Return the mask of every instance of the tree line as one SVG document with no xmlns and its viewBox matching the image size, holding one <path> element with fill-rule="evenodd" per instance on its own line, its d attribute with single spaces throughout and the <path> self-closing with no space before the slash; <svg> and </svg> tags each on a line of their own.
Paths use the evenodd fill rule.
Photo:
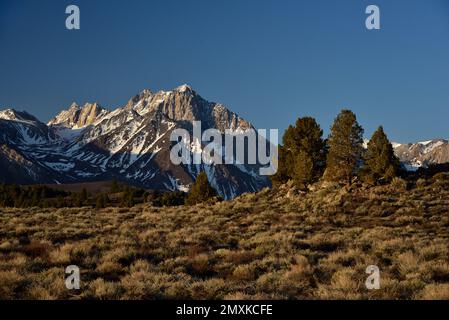
<svg viewBox="0 0 449 320">
<path fill-rule="evenodd" d="M 30 207 L 53 208 L 76 207 L 90 206 L 99 209 L 107 207 L 131 207 L 138 204 L 148 203 L 157 207 L 169 206 L 190 205 L 206 201 L 212 198 L 220 199 L 215 191 L 211 186 L 205 173 L 201 172 L 197 177 L 189 193 L 178 191 L 171 191 L 149 190 L 133 187 L 117 181 L 112 181 L 107 191 L 91 193 L 84 188 L 77 192 L 70 192 L 54 188 L 44 185 L 31 185 L 27 186 L 0 184 L 0 207 L 7 207 L 26 208 Z"/>
<path fill-rule="evenodd" d="M 313 117 L 298 118 L 295 125 L 290 125 L 286 130 L 279 151 L 278 171 L 272 178 L 273 185 L 277 186 L 293 179 L 296 188 L 304 190 L 311 184 L 320 180 L 350 184 L 356 176 L 363 181 L 372 185 L 388 183 L 399 174 L 400 163 L 388 138 L 381 125 L 373 134 L 365 150 L 363 136 L 364 130 L 358 122 L 356 116 L 352 111 L 343 109 L 334 120 L 328 139 L 323 139 L 323 131 Z"/>
<path fill-rule="evenodd" d="M 0 184 L 0 207 L 7 207 L 26 208 L 30 207 L 53 208 L 76 207 L 90 206 L 98 209 L 108 207 L 131 207 L 137 204 L 151 202 L 154 206 L 175 205 L 184 204 L 184 200 L 187 196 L 182 192 L 169 192 L 151 191 L 133 187 L 113 181 L 108 191 L 91 193 L 84 188 L 77 192 L 70 192 L 61 190 L 43 185 L 33 185 L 27 186 Z"/>
</svg>

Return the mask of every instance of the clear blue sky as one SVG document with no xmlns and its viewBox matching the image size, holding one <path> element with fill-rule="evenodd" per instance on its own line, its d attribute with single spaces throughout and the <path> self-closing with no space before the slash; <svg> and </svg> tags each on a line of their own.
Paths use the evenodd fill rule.
<svg viewBox="0 0 449 320">
<path fill-rule="evenodd" d="M 24 1 L 0 0 L 0 108 L 10 107 L 31 112 L 44 122 L 72 102 L 96 101 L 109 108 L 120 107 L 132 96 L 144 88 L 155 90 L 172 88 L 187 82 L 206 99 L 223 103 L 260 128 L 278 128 L 283 130 L 299 116 L 315 116 L 327 134 L 335 116 L 342 107 L 355 110 L 368 138 L 378 125 L 382 124 L 392 140 L 406 142 L 449 137 L 449 0 L 294 0 L 290 1 L 276 0 L 196 0 L 192 1 L 158 0 L 56 0 Z M 81 31 L 65 30 L 65 7 L 70 4 L 78 4 L 81 11 Z M 365 7 L 376 3 L 381 9 L 381 31 L 365 30 Z"/>
</svg>

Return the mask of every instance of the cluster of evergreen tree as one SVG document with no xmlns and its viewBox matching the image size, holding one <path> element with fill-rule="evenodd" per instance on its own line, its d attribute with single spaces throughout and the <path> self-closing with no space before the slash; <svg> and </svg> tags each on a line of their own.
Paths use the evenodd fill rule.
<svg viewBox="0 0 449 320">
<path fill-rule="evenodd" d="M 46 207 L 55 206 L 60 203 L 62 198 L 70 194 L 63 191 L 52 189 L 46 186 L 41 185 L 25 186 L 0 184 L 0 207 L 28 207 L 37 206 Z"/>
<path fill-rule="evenodd" d="M 19 208 L 34 207 L 39 207 L 43 208 L 50 207 L 60 208 L 67 207 L 80 207 L 87 206 L 94 207 L 98 209 L 109 207 L 131 207 L 137 204 L 150 203 L 155 206 L 175 206 L 184 205 L 189 197 L 189 204 L 205 201 L 211 197 L 216 196 L 215 190 L 211 188 L 207 180 L 207 176 L 203 172 L 199 177 L 190 195 L 182 191 L 164 192 L 156 190 L 150 191 L 134 187 L 114 181 L 111 184 L 108 191 L 91 193 L 84 188 L 77 192 L 69 192 L 42 185 L 25 186 L 0 184 L 0 207 L 15 207 Z"/>
<path fill-rule="evenodd" d="M 306 189 L 308 185 L 317 181 L 322 178 L 327 181 L 333 181 L 341 183 L 350 183 L 356 175 L 367 183 L 374 184 L 388 183 L 397 175 L 400 165 L 392 147 L 382 127 L 378 128 L 369 142 L 366 151 L 363 146 L 363 135 L 364 131 L 357 121 L 355 114 L 349 110 L 342 110 L 333 123 L 330 134 L 327 140 L 323 140 L 323 131 L 313 118 L 307 117 L 298 119 L 294 126 L 289 126 L 283 137 L 283 144 L 279 149 L 279 159 L 278 172 L 271 178 L 274 186 L 293 180 L 298 189 Z"/>
<path fill-rule="evenodd" d="M 114 180 L 111 185 L 109 191 L 90 193 L 84 188 L 77 192 L 69 192 L 53 188 L 43 185 L 37 185 L 25 186 L 0 184 L 0 207 L 15 207 L 19 208 L 34 207 L 54 207 L 58 208 L 67 207 L 76 207 L 91 206 L 96 208 L 115 207 L 130 207 L 136 204 L 146 202 L 149 196 L 150 192 L 142 189 L 120 184 Z M 163 205 L 173 205 L 172 201 L 164 200 Z"/>
</svg>

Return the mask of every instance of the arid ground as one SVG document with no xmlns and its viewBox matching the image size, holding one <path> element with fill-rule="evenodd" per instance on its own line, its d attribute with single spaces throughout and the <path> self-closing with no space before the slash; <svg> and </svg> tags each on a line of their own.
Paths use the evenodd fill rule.
<svg viewBox="0 0 449 320">
<path fill-rule="evenodd" d="M 449 180 L 446 174 L 435 178 L 408 184 L 396 178 L 391 185 L 370 188 L 355 185 L 350 188 L 331 185 L 303 194 L 287 184 L 274 191 L 267 189 L 259 193 L 243 195 L 235 200 L 190 206 L 156 208 L 143 204 L 130 208 L 109 208 L 97 210 L 88 207 L 64 209 L 0 209 L 0 299 L 299 299 L 449 299 Z M 81 272 L 81 290 L 69 290 L 64 286 L 65 266 L 78 265 Z M 367 265 L 377 265 L 380 270 L 380 290 L 368 290 L 365 286 Z"/>
</svg>

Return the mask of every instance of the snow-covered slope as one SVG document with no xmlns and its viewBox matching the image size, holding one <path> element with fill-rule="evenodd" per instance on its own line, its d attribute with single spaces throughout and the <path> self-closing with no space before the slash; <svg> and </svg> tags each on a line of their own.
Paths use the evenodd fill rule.
<svg viewBox="0 0 449 320">
<path fill-rule="evenodd" d="M 0 143 L 16 145 L 22 145 L 43 144 L 56 139 L 54 133 L 46 125 L 42 123 L 33 116 L 23 111 L 21 112 L 11 109 L 0 111 Z"/>
</svg>

